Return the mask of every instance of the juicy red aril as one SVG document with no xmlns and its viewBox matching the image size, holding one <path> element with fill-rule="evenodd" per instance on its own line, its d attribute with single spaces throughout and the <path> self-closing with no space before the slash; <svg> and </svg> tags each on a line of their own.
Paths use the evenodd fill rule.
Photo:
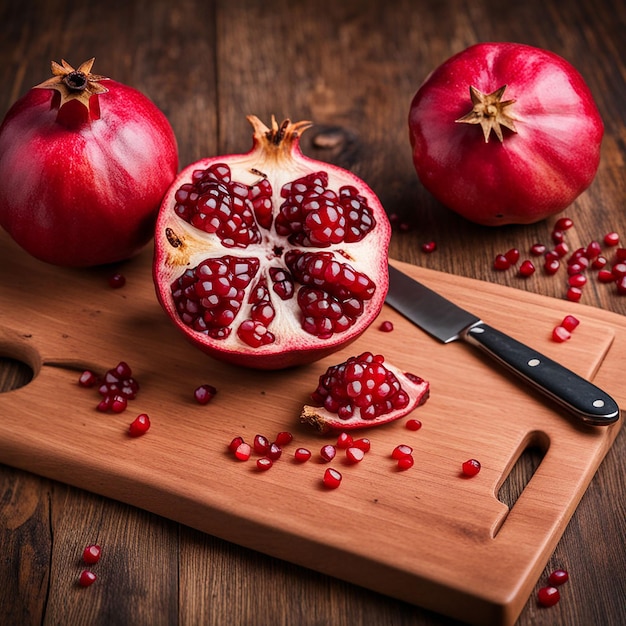
<svg viewBox="0 0 626 626">
<path fill-rule="evenodd" d="M 626 261 L 626 248 L 620 247 L 621 248 L 617 248 L 615 253 L 615 257 L 617 261 Z"/>
<path fill-rule="evenodd" d="M 565 342 L 571 338 L 571 331 L 560 325 L 553 328 L 552 336 L 553 340 L 559 343 Z"/>
<path fill-rule="evenodd" d="M 256 454 L 265 455 L 269 451 L 270 447 L 270 443 L 268 439 L 262 435 L 258 434 L 254 437 L 253 446 L 254 450 Z"/>
<path fill-rule="evenodd" d="M 384 366 L 384 357 L 367 352 L 355 357 L 350 357 L 344 363 L 331 367 L 320 377 L 318 388 L 312 393 L 312 399 L 332 413 L 336 413 L 340 419 L 348 419 L 353 416 L 356 410 L 360 410 L 361 417 L 365 420 L 372 420 L 379 416 L 404 407 L 409 403 L 409 396 L 402 388 L 396 376 Z"/>
<path fill-rule="evenodd" d="M 134 437 L 140 436 L 146 433 L 149 429 L 151 425 L 149 417 L 147 414 L 139 414 L 135 419 L 129 426 L 129 434 Z"/>
<path fill-rule="evenodd" d="M 298 462 L 302 463 L 308 461 L 311 457 L 311 451 L 305 448 L 301 447 L 295 450 L 294 455 L 294 459 Z"/>
<path fill-rule="evenodd" d="M 204 405 L 208 403 L 216 395 L 217 389 L 213 386 L 208 384 L 204 384 L 197 387 L 194 391 L 194 398 L 199 404 Z"/>
<path fill-rule="evenodd" d="M 583 287 L 587 283 L 587 279 L 585 275 L 581 273 L 577 273 L 572 275 L 568 279 L 568 284 L 573 287 Z"/>
<path fill-rule="evenodd" d="M 472 477 L 478 474 L 481 468 L 480 462 L 475 459 L 469 459 L 462 464 L 462 471 L 465 476 Z"/>
<path fill-rule="evenodd" d="M 100 558 L 101 554 L 101 550 L 100 546 L 94 544 L 86 547 L 83 552 L 83 561 L 88 564 L 94 564 L 98 562 Z"/>
<path fill-rule="evenodd" d="M 78 581 L 80 586 L 87 587 L 93 584 L 97 580 L 97 576 L 92 572 L 88 570 L 83 570 L 80 575 Z"/>
<path fill-rule="evenodd" d="M 554 275 L 560 268 L 561 264 L 558 259 L 546 259 L 544 263 L 544 271 L 549 275 Z"/>
<path fill-rule="evenodd" d="M 397 466 L 399 470 L 406 470 L 410 468 L 414 465 L 414 460 L 413 456 L 409 455 L 401 457 L 397 461 Z"/>
<path fill-rule="evenodd" d="M 608 283 L 615 282 L 616 278 L 616 276 L 609 270 L 600 270 L 597 275 L 597 279 L 601 282 L 604 283 Z"/>
<path fill-rule="evenodd" d="M 391 454 L 392 458 L 397 460 L 407 456 L 411 456 L 413 451 L 412 447 L 405 444 L 401 444 L 396 446 L 393 450 Z"/>
<path fill-rule="evenodd" d="M 239 446 L 243 443 L 244 443 L 244 439 L 240 436 L 236 436 L 238 437 L 233 438 L 228 447 L 231 452 L 235 453 Z"/>
<path fill-rule="evenodd" d="M 613 275 L 617 278 L 621 278 L 622 276 L 626 276 L 626 263 L 621 262 L 613 265 L 611 271 Z"/>
<path fill-rule="evenodd" d="M 598 241 L 593 240 L 587 246 L 585 250 L 585 255 L 588 259 L 592 260 L 596 258 L 601 252 L 601 247 Z"/>
<path fill-rule="evenodd" d="M 540 243 L 536 243 L 531 246 L 530 250 L 530 254 L 534 256 L 540 256 L 544 254 L 546 250 L 546 246 Z"/>
<path fill-rule="evenodd" d="M 562 241 L 555 246 L 554 251 L 558 256 L 562 258 L 562 257 L 566 256 L 569 251 L 569 246 L 563 241 Z"/>
<path fill-rule="evenodd" d="M 576 302 L 580 301 L 582 294 L 582 290 L 578 287 L 572 286 L 567 290 L 566 297 L 569 301 Z"/>
<path fill-rule="evenodd" d="M 520 257 L 520 253 L 518 249 L 516 248 L 511 248 L 504 255 L 511 265 L 513 265 L 517 263 Z"/>
<path fill-rule="evenodd" d="M 542 606 L 549 607 L 556 605 L 560 599 L 560 594 L 559 590 L 555 587 L 551 586 L 545 586 L 547 587 L 540 588 L 538 592 L 538 601 Z"/>
<path fill-rule="evenodd" d="M 271 468 L 273 464 L 273 460 L 267 457 L 264 457 L 257 459 L 256 463 L 257 467 L 260 471 L 265 471 Z"/>
<path fill-rule="evenodd" d="M 323 446 L 320 451 L 320 455 L 324 461 L 329 462 L 334 458 L 336 454 L 336 450 L 335 446 L 329 444 Z"/>
<path fill-rule="evenodd" d="M 394 327 L 392 322 L 388 321 L 383 321 L 379 327 L 381 331 L 385 332 L 389 332 L 393 331 Z"/>
<path fill-rule="evenodd" d="M 406 428 L 409 430 L 415 431 L 419 430 L 422 426 L 422 424 L 420 420 L 414 419 L 408 419 L 406 423 Z"/>
<path fill-rule="evenodd" d="M 623 276 L 616 280 L 616 284 L 617 292 L 620 295 L 626 295 L 626 276 Z"/>
<path fill-rule="evenodd" d="M 343 432 L 338 435 L 336 444 L 337 448 L 342 449 L 346 449 L 352 445 L 353 441 L 353 437 L 347 433 Z"/>
<path fill-rule="evenodd" d="M 569 575 L 567 571 L 562 569 L 557 569 L 550 573 L 548 580 L 550 584 L 556 586 L 563 584 L 569 580 Z"/>
<path fill-rule="evenodd" d="M 89 370 L 85 370 L 80 376 L 78 380 L 79 385 L 83 387 L 88 387 L 86 388 L 92 387 L 97 384 L 99 380 L 97 376 L 93 371 Z"/>
<path fill-rule="evenodd" d="M 494 269 L 501 271 L 504 271 L 510 268 L 511 264 L 504 254 L 497 254 L 494 260 Z"/>
<path fill-rule="evenodd" d="M 342 480 L 342 476 L 340 472 L 332 468 L 329 468 L 324 471 L 323 482 L 324 486 L 330 489 L 334 489 L 339 487 Z"/>
<path fill-rule="evenodd" d="M 234 455 L 236 459 L 242 461 L 247 461 L 250 457 L 252 452 L 252 448 L 249 443 L 243 442 L 239 443 L 234 451 Z"/>
<path fill-rule="evenodd" d="M 564 231 L 570 229 L 573 225 L 573 219 L 566 217 L 562 217 L 557 220 L 554 226 L 554 230 L 560 231 Z"/>
<path fill-rule="evenodd" d="M 437 247 L 436 242 L 434 241 L 427 241 L 429 242 L 424 242 L 421 247 L 422 251 L 426 253 L 431 253 L 435 251 Z"/>
<path fill-rule="evenodd" d="M 276 435 L 275 442 L 277 445 L 282 446 L 289 444 L 293 440 L 293 436 L 290 432 L 286 431 L 281 431 Z"/>
<path fill-rule="evenodd" d="M 364 452 L 368 452 L 371 448 L 371 443 L 369 439 L 367 438 L 360 438 L 355 440 L 354 439 L 352 446 L 360 449 L 364 451 Z"/>
<path fill-rule="evenodd" d="M 586 268 L 586 266 L 578 262 L 573 262 L 568 264 L 567 271 L 568 275 L 571 276 L 578 274 L 581 274 Z"/>
<path fill-rule="evenodd" d="M 267 452 L 267 456 L 272 460 L 278 460 L 282 454 L 282 449 L 278 444 L 274 443 L 272 443 L 269 448 Z"/>
<path fill-rule="evenodd" d="M 126 283 L 126 279 L 124 275 L 120 273 L 114 273 L 108 278 L 108 283 L 111 288 L 116 289 L 123 287 Z"/>
<path fill-rule="evenodd" d="M 524 277 L 528 277 L 532 275 L 535 271 L 535 267 L 533 263 L 529 260 L 524 260 L 520 267 L 519 272 L 520 276 Z"/>
<path fill-rule="evenodd" d="M 614 232 L 610 232 L 606 234 L 605 235 L 603 239 L 604 243 L 604 244 L 611 247 L 616 246 L 620 243 L 619 242 L 620 238 L 618 233 Z"/>
<path fill-rule="evenodd" d="M 349 463 L 357 463 L 363 460 L 366 452 L 362 449 L 354 446 L 346 448 L 346 458 Z"/>
<path fill-rule="evenodd" d="M 567 315 L 562 319 L 561 325 L 568 330 L 572 331 L 578 326 L 580 322 L 575 316 L 571 315 Z"/>
<path fill-rule="evenodd" d="M 597 270 L 602 269 L 607 265 L 608 261 L 606 257 L 602 255 L 598 255 L 593 261 L 592 264 L 592 268 Z"/>
</svg>

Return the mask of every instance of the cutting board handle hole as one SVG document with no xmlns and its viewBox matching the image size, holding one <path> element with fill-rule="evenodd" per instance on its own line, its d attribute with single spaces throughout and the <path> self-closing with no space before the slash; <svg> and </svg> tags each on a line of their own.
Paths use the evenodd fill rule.
<svg viewBox="0 0 626 626">
<path fill-rule="evenodd" d="M 549 438 L 544 432 L 536 431 L 529 434 L 518 451 L 518 455 L 508 474 L 499 487 L 497 495 L 498 500 L 507 506 L 510 512 L 541 464 L 547 452 L 549 445 Z M 494 537 L 502 526 L 501 524 L 495 531 Z"/>
<path fill-rule="evenodd" d="M 34 371 L 29 365 L 15 358 L 0 356 L 0 393 L 9 391 L 20 388 L 30 383 L 34 377 Z"/>
</svg>

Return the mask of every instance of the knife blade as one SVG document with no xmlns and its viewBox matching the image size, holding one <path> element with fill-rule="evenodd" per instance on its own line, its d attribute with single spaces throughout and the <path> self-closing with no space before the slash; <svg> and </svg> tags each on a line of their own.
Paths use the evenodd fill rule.
<svg viewBox="0 0 626 626">
<path fill-rule="evenodd" d="M 529 383 L 585 423 L 596 426 L 609 425 L 619 420 L 620 410 L 614 399 L 595 385 L 560 364 L 484 322 L 478 317 L 460 307 L 396 268 L 389 264 L 389 289 L 385 302 L 420 328 L 444 344 L 460 339 L 475 347 Z"/>
</svg>

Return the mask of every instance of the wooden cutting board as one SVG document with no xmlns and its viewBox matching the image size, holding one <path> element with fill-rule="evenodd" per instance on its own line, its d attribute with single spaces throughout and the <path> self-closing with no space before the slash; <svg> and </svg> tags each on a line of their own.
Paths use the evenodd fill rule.
<svg viewBox="0 0 626 626">
<path fill-rule="evenodd" d="M 513 378 L 494 368 L 467 344 L 438 344 L 386 306 L 380 316 L 396 325 L 393 333 L 380 332 L 377 321 L 353 346 L 318 363 L 285 372 L 256 372 L 218 363 L 187 343 L 164 315 L 154 295 L 150 271 L 151 251 L 120 267 L 128 279 L 125 287 L 114 291 L 106 283 L 110 270 L 67 270 L 45 265 L 27 256 L 2 234 L 0 238 L 0 355 L 17 358 L 31 365 L 36 375 L 29 385 L 0 395 L 0 462 L 137 506 L 236 543 L 471 623 L 514 623 L 578 503 L 622 424 L 596 429 L 575 423 Z M 623 364 L 626 357 L 626 318 L 606 311 L 395 262 L 401 268 L 503 330 L 605 388 L 624 407 Z M 431 381 L 431 398 L 412 415 L 423 422 L 421 431 L 407 431 L 404 420 L 362 432 L 372 440 L 372 449 L 359 465 L 347 466 L 339 455 L 333 464 L 344 476 L 341 488 L 330 492 L 320 485 L 325 466 L 318 457 L 319 448 L 330 441 L 298 425 L 298 412 L 327 366 L 365 350 L 383 353 L 388 360 Z M 142 388 L 125 413 L 114 415 L 96 412 L 97 392 L 77 386 L 78 371 L 90 367 L 102 372 L 127 360 Z M 237 434 L 251 441 L 257 432 L 271 438 L 282 429 L 294 432 L 295 440 L 268 472 L 258 473 L 254 461 L 236 462 L 225 450 Z M 546 449 L 541 464 L 511 510 L 497 499 L 498 488 L 529 444 Z M 569 342 L 558 344 L 550 340 L 552 328 L 569 312 L 582 321 Z M 399 442 L 413 446 L 416 463 L 409 471 L 398 472 L 389 454 Z M 142 438 L 127 437 L 127 425 L 140 411 L 149 413 L 153 428 Z M 193 399 L 193 389 L 204 382 L 219 388 L 212 403 L 200 407 Z M 482 462 L 482 472 L 470 480 L 460 477 L 461 462 L 473 457 Z M 296 445 L 311 448 L 314 458 L 302 465 L 292 461 Z"/>
</svg>

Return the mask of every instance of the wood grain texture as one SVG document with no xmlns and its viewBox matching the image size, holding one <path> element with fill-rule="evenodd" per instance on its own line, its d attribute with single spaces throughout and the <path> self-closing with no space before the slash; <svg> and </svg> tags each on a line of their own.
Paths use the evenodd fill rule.
<svg viewBox="0 0 626 626">
<path fill-rule="evenodd" d="M 388 210 L 413 225 L 411 232 L 393 234 L 392 256 L 425 267 L 561 298 L 565 282 L 536 274 L 530 281 L 490 270 L 492 256 L 514 245 L 522 249 L 549 238 L 550 223 L 493 230 L 468 224 L 436 203 L 419 185 L 412 170 L 406 132 L 408 102 L 427 73 L 454 52 L 476 41 L 511 40 L 546 47 L 566 57 L 583 73 L 595 96 L 606 126 L 600 170 L 594 184 L 567 212 L 577 224 L 568 236 L 573 248 L 614 229 L 626 234 L 624 158 L 625 151 L 624 8 L 619 0 L 565 2 L 534 0 L 513 6 L 486 0 L 351 2 L 178 2 L 114 1 L 84 5 L 60 0 L 26 3 L 9 0 L 0 7 L 0 72 L 5 88 L 0 94 L 0 112 L 4 112 L 17 97 L 46 77 L 50 59 L 78 62 L 95 54 L 98 70 L 146 91 L 169 116 L 180 143 L 181 166 L 209 153 L 247 150 L 250 143 L 245 113 L 314 119 L 316 125 L 302 141 L 306 153 L 351 168 L 375 188 Z M 447 619 L 361 588 L 211 537 L 135 508 L 5 466 L 0 473 L 0 605 L 5 623 L 182 624 L 445 624 Z M 538 587 L 555 566 L 567 567 L 572 577 L 557 608 L 541 610 L 531 594 L 518 624 L 621 624 L 626 622 L 626 592 L 621 581 L 626 570 L 625 487 L 623 467 L 626 440 L 622 431 L 596 475 L 539 579 Z M 115 557 L 101 563 L 101 583 L 86 591 L 73 586 L 83 545 L 100 540 Z M 626 301 L 604 285 L 589 285 L 583 303 L 625 315 Z M 20 370 L 4 362 L 0 372 L 3 388 L 13 387 Z M 429 238 L 439 242 L 436 254 L 422 255 L 418 245 Z M 7 270 L 0 266 L 0 291 Z"/>
</svg>

